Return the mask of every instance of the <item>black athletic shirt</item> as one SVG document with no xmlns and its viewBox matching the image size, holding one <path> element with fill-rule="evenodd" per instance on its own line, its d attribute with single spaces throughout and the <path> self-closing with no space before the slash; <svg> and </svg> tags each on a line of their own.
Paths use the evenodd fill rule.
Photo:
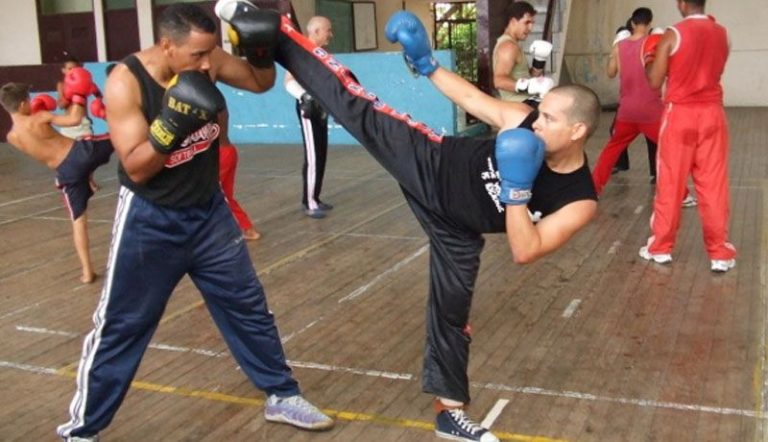
<svg viewBox="0 0 768 442">
<path fill-rule="evenodd" d="M 453 137 L 446 137 L 441 146 L 441 159 L 439 177 L 441 203 L 448 217 L 478 233 L 501 233 L 506 231 L 504 204 L 499 201 L 500 185 L 497 163 L 495 157 L 495 139 L 488 139 Z M 587 161 L 585 156 L 584 165 L 573 172 L 565 174 L 558 173 L 550 169 L 544 161 L 533 185 L 532 198 L 527 205 L 535 221 L 556 211 L 569 203 L 580 200 L 598 200 Z M 534 110 L 519 127 L 530 129 L 538 114 Z"/>
<path fill-rule="evenodd" d="M 121 164 L 118 165 L 118 174 L 120 183 L 142 197 L 159 205 L 174 207 L 201 205 L 207 203 L 219 188 L 219 177 L 218 154 L 219 142 L 218 137 L 220 129 L 216 123 L 210 123 L 190 135 L 184 142 L 184 147 L 168 156 L 164 169 L 144 184 L 135 183 L 129 178 Z M 122 61 L 136 77 L 141 89 L 142 111 L 149 124 L 160 113 L 165 89 L 152 78 L 139 60 L 133 54 Z"/>
</svg>

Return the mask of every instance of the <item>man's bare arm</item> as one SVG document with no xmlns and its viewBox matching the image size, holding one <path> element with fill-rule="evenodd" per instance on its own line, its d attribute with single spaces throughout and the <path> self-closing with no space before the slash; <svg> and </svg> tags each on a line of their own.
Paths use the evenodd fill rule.
<svg viewBox="0 0 768 442">
<path fill-rule="evenodd" d="M 667 29 L 657 47 L 655 55 L 654 61 L 646 67 L 646 73 L 650 86 L 654 89 L 661 89 L 667 74 L 669 59 L 672 49 L 676 45 L 677 37 L 675 31 Z"/>
<path fill-rule="evenodd" d="M 59 114 L 50 114 L 51 116 L 50 123 L 61 127 L 70 127 L 79 125 L 86 114 L 85 108 L 83 105 L 72 103 L 67 110 L 65 114 L 57 115 Z"/>
<path fill-rule="evenodd" d="M 429 78 L 438 89 L 453 102 L 469 113 L 487 123 L 503 129 L 517 127 L 531 111 L 530 107 L 521 103 L 505 102 L 488 95 L 458 75 L 439 66 Z"/>
<path fill-rule="evenodd" d="M 107 121 L 112 143 L 123 167 L 131 180 L 137 183 L 144 183 L 161 171 L 168 156 L 161 154 L 153 148 L 148 139 L 148 133 L 149 125 L 145 118 L 141 109 L 140 91 L 138 82 L 125 65 L 117 65 L 108 78 L 105 89 L 105 100 L 107 104 Z"/>
<path fill-rule="evenodd" d="M 211 60 L 213 80 L 223 82 L 233 87 L 258 93 L 271 89 L 274 85 L 276 77 L 276 71 L 274 65 L 267 69 L 255 68 L 243 59 L 232 56 L 221 49 L 217 47 L 211 54 Z"/>
<path fill-rule="evenodd" d="M 591 220 L 596 213 L 597 203 L 592 200 L 580 200 L 568 204 L 535 224 L 531 221 L 526 205 L 506 205 L 506 228 L 508 243 L 512 253 L 514 262 L 521 264 L 530 263 L 558 249 Z"/>
<path fill-rule="evenodd" d="M 519 47 L 511 42 L 507 41 L 500 44 L 496 53 L 497 57 L 494 64 L 493 79 L 494 85 L 496 89 L 501 89 L 512 93 L 516 92 L 516 81 L 519 79 L 512 77 L 510 73 L 516 63 L 520 53 Z"/>
<path fill-rule="evenodd" d="M 620 68 L 619 63 L 618 44 L 613 46 L 609 59 L 606 70 L 607 76 L 610 78 L 615 78 L 618 73 Z"/>
</svg>

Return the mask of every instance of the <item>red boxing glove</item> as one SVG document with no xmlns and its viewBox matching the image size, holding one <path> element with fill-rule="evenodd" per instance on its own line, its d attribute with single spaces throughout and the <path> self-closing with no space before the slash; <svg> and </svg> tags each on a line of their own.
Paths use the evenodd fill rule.
<svg viewBox="0 0 768 442">
<path fill-rule="evenodd" d="M 36 113 L 40 111 L 52 111 L 56 109 L 56 100 L 48 94 L 40 94 L 32 98 L 30 102 L 30 108 L 32 114 Z"/>
<path fill-rule="evenodd" d="M 103 97 L 101 92 L 98 86 L 94 83 L 92 83 L 91 86 L 90 91 L 90 95 L 93 95 L 95 98 L 100 99 Z"/>
<path fill-rule="evenodd" d="M 641 50 L 641 63 L 645 66 L 650 64 L 654 61 L 658 45 L 661 40 L 663 36 L 662 34 L 654 34 L 647 36 L 643 43 Z"/>
<path fill-rule="evenodd" d="M 90 107 L 90 111 L 93 116 L 102 119 L 106 119 L 106 109 L 102 99 L 100 98 L 96 98 L 91 101 Z"/>
<path fill-rule="evenodd" d="M 87 104 L 87 97 L 91 92 L 91 88 L 93 83 L 91 74 L 85 69 L 81 67 L 74 67 L 64 76 L 64 94 L 65 98 L 75 104 L 83 105 L 83 106 Z"/>
</svg>

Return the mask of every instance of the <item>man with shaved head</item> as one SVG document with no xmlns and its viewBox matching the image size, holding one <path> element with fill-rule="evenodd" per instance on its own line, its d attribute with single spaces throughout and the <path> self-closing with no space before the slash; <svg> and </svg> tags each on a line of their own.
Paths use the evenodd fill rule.
<svg viewBox="0 0 768 442">
<path fill-rule="evenodd" d="M 327 210 L 332 210 L 332 206 L 321 201 L 320 196 L 326 163 L 328 146 L 327 113 L 317 102 L 295 79 L 289 71 L 285 78 L 285 88 L 296 100 L 296 110 L 302 131 L 305 159 L 302 171 L 303 179 L 303 192 L 302 203 L 304 214 L 313 218 L 325 218 Z M 328 45 L 333 37 L 332 24 L 328 18 L 321 16 L 314 16 L 308 21 L 305 34 L 317 47 L 324 47 Z"/>
</svg>

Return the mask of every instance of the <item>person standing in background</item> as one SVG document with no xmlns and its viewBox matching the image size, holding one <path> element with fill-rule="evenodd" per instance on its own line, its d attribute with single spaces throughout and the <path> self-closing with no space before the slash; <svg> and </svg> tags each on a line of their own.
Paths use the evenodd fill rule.
<svg viewBox="0 0 768 442">
<path fill-rule="evenodd" d="M 82 65 L 75 56 L 67 55 L 62 65 L 61 71 L 62 75 L 61 80 L 57 82 L 56 88 L 58 97 L 57 102 L 58 107 L 68 113 L 77 112 L 72 106 L 72 96 L 68 94 L 65 85 L 65 79 L 68 73 L 75 68 L 82 68 Z M 87 110 L 82 116 L 79 124 L 73 126 L 59 127 L 58 129 L 61 134 L 69 138 L 75 139 L 86 136 L 92 135 L 92 120 L 88 117 Z"/>
<path fill-rule="evenodd" d="M 219 138 L 220 142 L 219 153 L 219 168 L 221 185 L 228 205 L 239 226 L 243 233 L 243 239 L 250 241 L 255 241 L 261 238 L 261 234 L 256 231 L 250 218 L 234 197 L 234 189 L 235 179 L 238 161 L 238 154 L 237 149 L 230 141 L 228 137 L 228 128 L 229 114 L 226 109 L 219 113 L 218 123 L 220 127 L 220 133 Z"/>
<path fill-rule="evenodd" d="M 721 79 L 730 50 L 727 30 L 711 16 L 704 13 L 705 0 L 677 0 L 677 6 L 684 19 L 666 30 L 663 36 L 649 36 L 643 44 L 642 53 L 650 86 L 659 90 L 666 80 L 665 107 L 659 141 L 657 183 L 651 226 L 652 234 L 645 245 L 638 251 L 641 258 L 659 263 L 670 263 L 680 221 L 680 202 L 685 194 L 687 177 L 692 176 L 699 202 L 698 207 L 703 229 L 703 236 L 712 272 L 726 272 L 735 266 L 736 249 L 728 240 L 730 205 L 728 177 L 728 153 L 729 147 L 727 118 L 724 111 Z"/>
<path fill-rule="evenodd" d="M 601 194 L 611 175 L 613 169 L 621 155 L 638 135 L 643 134 L 649 142 L 649 164 L 655 178 L 655 165 L 656 143 L 658 137 L 663 109 L 660 91 L 651 88 L 645 76 L 645 70 L 640 55 L 641 46 L 651 31 L 652 12 L 649 8 L 641 7 L 634 11 L 628 23 L 632 28 L 621 27 L 616 35 L 607 67 L 607 76 L 614 79 L 618 73 L 620 82 L 619 95 L 619 104 L 610 139 L 601 152 L 592 174 L 597 192 Z"/>
<path fill-rule="evenodd" d="M 540 99 L 554 84 L 551 78 L 543 76 L 546 62 L 552 51 L 552 44 L 543 40 L 535 40 L 530 46 L 529 51 L 533 56 L 534 60 L 530 68 L 525 53 L 521 47 L 521 43 L 527 38 L 533 28 L 536 11 L 530 3 L 523 1 L 516 1 L 509 4 L 506 10 L 507 24 L 502 35 L 498 38 L 493 51 L 493 78 L 494 86 L 502 100 L 524 103 L 535 109 Z"/>
<path fill-rule="evenodd" d="M 326 165 L 328 146 L 328 115 L 316 101 L 294 78 L 290 72 L 286 72 L 284 83 L 288 93 L 296 99 L 296 110 L 302 131 L 302 135 L 304 147 L 304 163 L 302 171 L 303 181 L 303 190 L 302 205 L 304 214 L 315 219 L 324 218 L 329 210 L 333 209 L 332 205 L 321 202 L 320 196 Z M 314 16 L 309 21 L 306 27 L 306 36 L 319 47 L 324 47 L 328 45 L 333 37 L 332 24 L 328 18 L 320 16 Z"/>
</svg>

